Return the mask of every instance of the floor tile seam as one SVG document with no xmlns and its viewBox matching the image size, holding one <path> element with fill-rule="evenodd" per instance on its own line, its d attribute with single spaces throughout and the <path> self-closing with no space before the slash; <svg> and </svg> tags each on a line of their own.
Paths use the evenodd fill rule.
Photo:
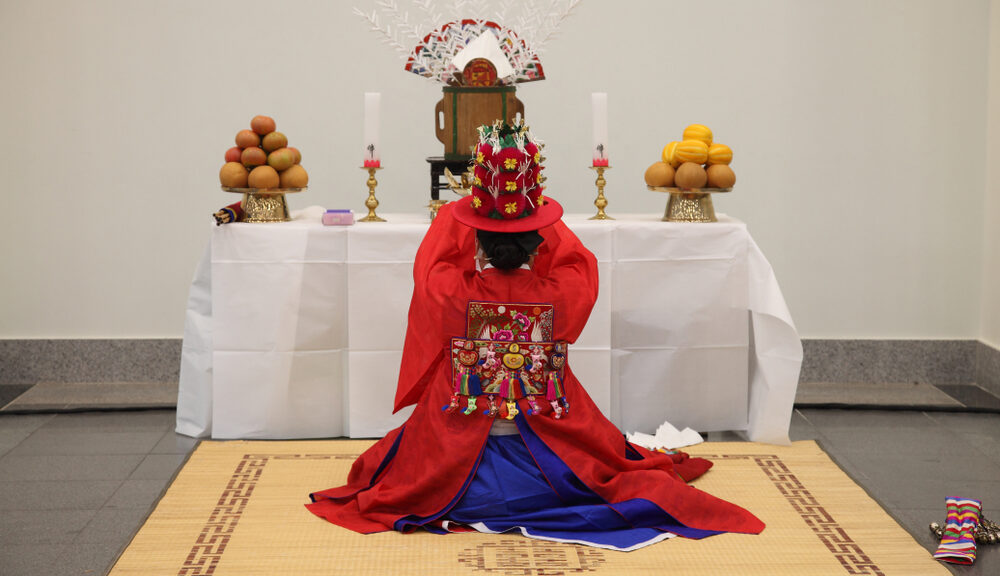
<svg viewBox="0 0 1000 576">
<path fill-rule="evenodd" d="M 1000 456 L 996 456 L 985 451 L 981 449 L 975 444 L 971 443 L 967 440 L 963 438 L 963 440 L 967 445 L 971 446 L 974 451 L 978 452 L 982 459 L 987 461 L 1000 468 Z M 959 435 L 964 436 L 967 432 L 959 432 Z M 1000 483 L 1000 480 L 997 481 Z"/>
<path fill-rule="evenodd" d="M 881 509 L 899 526 L 915 540 L 917 539 L 915 531 L 908 530 L 907 523 L 902 521 L 901 508 L 885 497 L 879 497 L 876 484 L 870 477 L 863 473 L 861 468 L 852 462 L 850 466 L 845 466 L 843 455 L 833 448 L 830 442 L 817 438 L 817 443 L 822 450 L 839 469 L 852 481 Z"/>
<path fill-rule="evenodd" d="M 149 453 L 150 455 L 155 454 L 163 454 L 155 450 L 159 447 L 161 443 L 163 443 L 168 436 L 172 434 L 176 434 L 176 425 L 177 424 L 173 423 L 167 427 L 164 432 L 151 449 Z"/>
<path fill-rule="evenodd" d="M 870 489 L 862 484 L 861 479 L 871 482 L 872 478 L 863 472 L 863 467 L 854 462 L 843 450 L 839 450 L 835 441 L 827 436 L 820 426 L 813 426 L 817 437 L 813 438 L 823 451 L 834 463 L 837 467 L 844 471 L 850 478 L 865 489 L 865 491 L 870 493 Z"/>
<path fill-rule="evenodd" d="M 121 480 L 118 485 L 104 501 L 99 508 L 97 508 L 94 515 L 88 520 L 86 524 L 73 538 L 70 543 L 73 544 L 77 543 L 77 540 L 81 538 L 86 529 L 94 522 L 101 510 L 113 510 L 118 508 L 108 507 L 108 504 L 125 484 L 127 478 Z M 133 470 L 130 474 L 135 472 Z"/>
<path fill-rule="evenodd" d="M 931 424 L 937 426 L 945 426 L 936 419 L 934 415 L 953 414 L 959 416 L 985 414 L 993 416 L 994 412 L 970 410 L 965 408 L 957 409 L 932 409 L 927 406 L 861 405 L 800 405 L 796 404 L 793 409 L 813 427 L 826 427 L 831 425 L 810 419 L 806 412 L 821 413 L 849 413 L 852 417 L 873 416 L 880 411 L 890 415 L 894 418 L 899 418 L 903 415 L 920 415 L 920 420 L 926 420 Z M 863 428 L 884 427 L 889 428 L 912 427 L 922 427 L 927 423 L 915 424 L 911 423 L 904 426 L 893 423 L 889 423 L 882 425 L 873 425 L 867 422 Z M 857 422 L 849 425 L 837 425 L 838 428 L 858 427 Z"/>
<path fill-rule="evenodd" d="M 82 452 L 78 451 L 70 452 L 46 452 L 33 451 L 28 454 L 13 454 L 8 453 L 0 456 L 0 460 L 7 457 L 14 458 L 51 458 L 74 457 L 115 457 L 138 456 L 144 457 L 150 454 L 149 452 L 136 452 L 132 451 L 118 452 Z M 137 466 L 128 471 L 130 475 L 135 472 Z M 139 464 L 141 464 L 143 458 L 139 458 Z"/>
<path fill-rule="evenodd" d="M 13 444 L 13 445 L 2 451 L 0 451 L 0 459 L 4 458 L 8 454 L 16 449 L 27 437 L 30 433 Z"/>
<path fill-rule="evenodd" d="M 32 430 L 25 436 L 24 440 L 37 436 L 46 435 L 57 435 L 61 434 L 74 436 L 86 434 L 90 435 L 105 434 L 112 438 L 119 436 L 129 436 L 159 434 L 157 441 L 161 440 L 164 434 L 172 430 L 172 425 L 121 427 L 102 425 L 89 426 L 85 425 L 71 426 L 53 425 L 49 422 Z M 5 433 L 1 430 L 0 437 Z"/>
<path fill-rule="evenodd" d="M 151 436 L 157 433 L 156 440 L 159 441 L 167 430 L 162 430 L 158 427 L 151 427 L 140 429 L 132 429 L 124 430 L 119 428 L 115 429 L 110 427 L 96 428 L 81 427 L 79 428 L 50 428 L 40 429 L 32 433 L 32 435 L 39 433 L 45 435 L 67 435 L 75 437 L 85 435 L 105 435 L 110 439 L 118 439 L 121 437 L 135 437 L 140 435 Z"/>
<path fill-rule="evenodd" d="M 816 425 L 803 413 L 801 409 L 797 407 L 793 407 L 793 412 L 798 414 L 801 418 L 813 428 L 816 429 Z"/>
<path fill-rule="evenodd" d="M 43 428 L 49 423 L 55 419 L 55 415 L 53 415 L 45 421 L 45 422 L 34 429 L 17 443 L 17 444 L 0 456 L 0 459 L 6 458 L 8 456 Z"/>
<path fill-rule="evenodd" d="M 912 462 L 916 465 L 942 465 L 941 459 L 937 456 L 945 452 L 939 451 L 935 452 L 931 450 L 944 450 L 940 448 L 924 450 L 907 450 L 881 451 L 838 446 L 838 452 L 852 457 L 869 458 L 875 458 L 887 464 L 901 461 Z M 954 450 L 948 453 L 952 458 L 973 457 L 979 454 L 971 445 L 964 448 L 960 454 Z M 858 465 L 871 464 L 869 462 Z M 836 441 L 830 444 L 837 445 Z"/>
<path fill-rule="evenodd" d="M 144 456 L 141 458 L 137 459 L 135 465 L 131 468 L 123 481 L 131 477 L 138 469 L 141 465 L 142 461 L 145 461 L 145 456 L 149 454 L 148 449 L 145 453 L 129 454 L 125 455 L 133 455 Z"/>
<path fill-rule="evenodd" d="M 921 413 L 926 420 L 934 426 L 938 428 L 946 428 L 933 417 L 933 412 L 925 411 L 921 411 Z"/>
<path fill-rule="evenodd" d="M 86 520 L 84 527 L 77 531 L 73 532 L 71 539 L 50 541 L 47 538 L 35 539 L 30 542 L 22 542 L 20 545 L 37 543 L 48 548 L 57 547 L 74 543 L 79 536 L 87 526 L 89 526 L 98 513 L 99 509 L 59 509 L 50 511 L 52 512 L 85 512 L 90 513 Z M 34 509 L 32 510 L 21 510 L 21 512 L 30 512 L 36 514 L 40 512 L 50 512 L 49 510 L 42 510 Z M 3 546 L 12 545 L 9 542 L 4 542 Z M 13 545 L 19 545 L 15 542 Z"/>
</svg>

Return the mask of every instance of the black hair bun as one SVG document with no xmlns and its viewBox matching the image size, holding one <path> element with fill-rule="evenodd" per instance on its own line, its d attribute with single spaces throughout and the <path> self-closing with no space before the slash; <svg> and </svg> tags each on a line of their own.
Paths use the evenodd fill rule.
<svg viewBox="0 0 1000 576">
<path fill-rule="evenodd" d="M 537 231 L 532 231 L 516 233 L 505 233 L 493 232 L 478 230 L 477 235 L 479 242 L 491 265 L 496 268 L 506 270 L 519 268 L 528 262 L 532 254 L 542 242 L 543 238 Z"/>
</svg>

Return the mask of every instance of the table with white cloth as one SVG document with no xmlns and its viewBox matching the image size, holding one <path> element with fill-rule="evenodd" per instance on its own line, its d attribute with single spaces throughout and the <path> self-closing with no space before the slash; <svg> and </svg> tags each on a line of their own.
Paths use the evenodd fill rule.
<svg viewBox="0 0 1000 576">
<path fill-rule="evenodd" d="M 411 409 L 391 414 L 413 284 L 412 266 L 416 251 L 430 223 L 427 214 L 385 214 L 386 223 L 358 223 L 352 226 L 323 226 L 316 208 L 298 212 L 291 222 L 267 224 L 235 223 L 213 228 L 210 244 L 194 275 L 187 308 L 177 410 L 177 432 L 194 437 L 275 439 L 349 436 L 355 438 L 379 437 L 404 422 Z M 566 215 L 563 220 L 598 258 L 599 296 L 583 333 L 569 349 L 568 364 L 604 414 L 623 431 L 652 433 L 665 421 L 702 432 L 726 430 L 743 431 L 753 441 L 786 443 L 802 357 L 801 343 L 772 270 L 743 223 L 721 214 L 717 223 L 668 223 L 653 215 L 616 215 L 616 220 L 589 220 L 585 215 Z"/>
</svg>

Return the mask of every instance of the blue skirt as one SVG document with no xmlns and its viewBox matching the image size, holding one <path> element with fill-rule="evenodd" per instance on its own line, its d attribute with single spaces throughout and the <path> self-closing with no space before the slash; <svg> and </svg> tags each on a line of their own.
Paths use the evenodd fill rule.
<svg viewBox="0 0 1000 576">
<path fill-rule="evenodd" d="M 449 523 L 459 523 L 481 532 L 498 533 L 517 531 L 528 537 L 627 551 L 636 549 L 676 535 L 697 539 L 713 535 L 720 532 L 693 529 L 681 524 L 650 500 L 634 499 L 611 504 L 589 489 L 529 427 L 521 414 L 516 420 L 520 434 L 489 437 L 481 455 L 480 463 L 453 505 L 435 518 Z"/>
</svg>

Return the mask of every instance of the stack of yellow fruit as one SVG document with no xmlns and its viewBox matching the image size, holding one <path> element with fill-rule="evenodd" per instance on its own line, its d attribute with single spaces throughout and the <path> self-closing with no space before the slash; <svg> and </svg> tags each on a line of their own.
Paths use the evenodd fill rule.
<svg viewBox="0 0 1000 576">
<path fill-rule="evenodd" d="M 675 187 L 683 189 L 722 188 L 731 188 L 735 183 L 735 174 L 729 165 L 732 160 L 732 150 L 724 144 L 713 142 L 713 132 L 707 127 L 700 124 L 692 124 L 683 131 L 683 140 L 671 142 L 665 146 L 662 152 L 662 160 L 651 165 L 645 172 L 645 180 L 648 186 L 663 187 Z"/>
</svg>

